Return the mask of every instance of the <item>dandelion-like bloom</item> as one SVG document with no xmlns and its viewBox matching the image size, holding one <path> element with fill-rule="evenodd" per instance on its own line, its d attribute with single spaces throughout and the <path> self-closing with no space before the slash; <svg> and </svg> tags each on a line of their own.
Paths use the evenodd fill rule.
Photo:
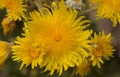
<svg viewBox="0 0 120 77">
<path fill-rule="evenodd" d="M 98 18 L 105 18 L 110 19 L 113 23 L 114 28 L 115 27 L 118 21 L 120 24 L 120 8 L 119 10 L 120 4 L 120 0 L 91 0 L 91 2 L 98 5 L 97 10 L 97 14 Z"/>
<path fill-rule="evenodd" d="M 87 75 L 90 71 L 90 64 L 88 60 L 86 59 L 88 58 L 82 60 L 82 61 L 76 69 L 76 74 L 82 75 L 80 76 L 83 77 Z"/>
<path fill-rule="evenodd" d="M 103 59 L 109 60 L 110 57 L 114 57 L 111 55 L 113 55 L 113 51 L 115 51 L 113 48 L 112 44 L 111 43 L 111 34 L 105 35 L 103 31 L 102 33 L 99 33 L 98 36 L 95 32 L 94 37 L 95 38 L 91 38 L 92 43 L 91 48 L 90 56 L 91 56 L 90 60 L 92 61 L 92 66 L 96 66 L 97 65 L 99 69 L 100 67 L 100 63 L 104 63 L 102 59 L 105 58 Z"/>
<path fill-rule="evenodd" d="M 7 16 L 10 20 L 11 19 L 15 21 L 18 20 L 23 20 L 21 19 L 26 17 L 25 16 L 24 12 L 27 10 L 25 9 L 26 5 L 23 5 L 23 0 L 0 0 L 0 8 L 3 9 L 1 8 L 6 8 L 7 12 Z"/>
<path fill-rule="evenodd" d="M 24 65 L 26 66 L 26 67 L 31 64 L 32 69 L 34 69 L 35 66 L 36 68 L 36 66 L 41 64 L 42 62 L 42 58 L 44 54 L 43 49 L 42 47 L 41 49 L 41 45 L 30 36 L 29 36 L 28 32 L 24 38 L 17 37 L 17 41 L 15 41 L 16 45 L 13 45 L 12 48 L 13 54 L 12 52 L 13 56 L 12 57 L 14 61 L 22 61 L 22 63 L 20 68 L 21 70 Z"/>
<path fill-rule="evenodd" d="M 10 44 L 6 42 L 2 41 L 0 41 L 0 67 L 1 69 L 7 59 L 10 52 Z"/>
<path fill-rule="evenodd" d="M 69 68 L 67 67 L 74 67 L 75 65 L 79 65 L 79 64 L 82 60 L 82 58 L 87 56 L 87 51 L 83 48 L 87 48 L 89 47 L 88 43 L 90 42 L 87 40 L 90 35 L 91 35 L 92 31 L 87 30 L 83 30 L 90 24 L 88 24 L 89 20 L 81 20 L 85 18 L 86 17 L 82 16 L 78 18 L 76 18 L 77 16 L 77 12 L 76 10 L 68 9 L 65 4 L 63 0 L 57 5 L 57 4 L 53 2 L 52 7 L 53 5 L 53 9 L 49 7 L 49 9 L 47 8 L 43 8 L 43 9 L 39 11 L 41 12 L 35 11 L 30 14 L 31 20 L 32 21 L 28 21 L 26 24 L 27 29 L 30 31 L 31 36 L 34 36 L 36 40 L 40 42 L 42 46 L 44 46 L 45 50 L 44 48 L 46 54 L 45 55 L 43 58 L 43 64 L 40 66 L 46 66 L 45 71 L 49 70 L 51 75 L 53 74 L 56 69 L 58 74 L 59 72 L 59 76 L 63 71 L 63 69 L 66 70 Z M 51 10 L 51 11 L 49 10 L 50 8 Z"/>
</svg>

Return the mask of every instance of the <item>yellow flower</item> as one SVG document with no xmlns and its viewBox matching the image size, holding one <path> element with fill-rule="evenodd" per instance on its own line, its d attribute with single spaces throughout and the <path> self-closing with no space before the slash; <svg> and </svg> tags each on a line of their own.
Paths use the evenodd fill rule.
<svg viewBox="0 0 120 77">
<path fill-rule="evenodd" d="M 12 57 L 14 61 L 22 61 L 22 63 L 20 68 L 21 70 L 24 65 L 26 66 L 26 67 L 31 64 L 32 69 L 34 69 L 35 66 L 36 68 L 36 66 L 41 64 L 42 62 L 42 58 L 44 55 L 43 48 L 41 48 L 41 45 L 35 40 L 33 40 L 35 39 L 30 36 L 29 36 L 28 32 L 24 38 L 17 37 L 17 41 L 15 41 L 16 45 L 13 45 L 12 48 L 13 54 L 12 52 L 13 56 Z"/>
<path fill-rule="evenodd" d="M 53 2 L 52 7 L 53 5 L 53 9 L 48 6 L 51 10 L 51 12 L 48 8 L 44 8 L 39 11 L 41 12 L 35 11 L 30 14 L 31 20 L 26 23 L 26 27 L 30 32 L 31 36 L 34 36 L 36 40 L 40 42 L 42 46 L 44 46 L 45 50 L 44 48 L 46 54 L 45 55 L 43 58 L 43 64 L 40 66 L 46 66 L 45 71 L 50 71 L 50 75 L 52 75 L 54 73 L 55 69 L 59 75 L 61 75 L 63 71 L 68 69 L 68 67 L 73 67 L 76 65 L 78 66 L 79 64 L 82 60 L 82 58 L 87 56 L 88 55 L 86 50 L 83 48 L 87 48 L 86 49 L 89 47 L 88 43 L 90 42 L 87 40 L 90 35 L 91 35 L 92 31 L 87 30 L 83 30 L 90 24 L 88 24 L 89 20 L 82 20 L 86 17 L 82 16 L 78 18 L 77 17 L 77 12 L 76 10 L 68 9 L 65 4 L 63 0 L 57 5 L 57 4 Z"/>
<path fill-rule="evenodd" d="M 90 71 L 90 64 L 88 60 L 86 59 L 88 58 L 84 59 L 83 59 L 81 63 L 79 65 L 76 70 L 76 74 L 82 75 L 80 76 L 83 77 L 87 75 Z"/>
<path fill-rule="evenodd" d="M 7 59 L 10 52 L 10 44 L 6 42 L 2 41 L 0 41 L 0 68 L 2 68 L 4 64 Z"/>
<path fill-rule="evenodd" d="M 21 19 L 26 17 L 25 16 L 24 12 L 27 10 L 25 9 L 26 5 L 23 5 L 23 0 L 0 0 L 0 8 L 3 9 L 1 8 L 6 8 L 7 12 L 7 16 L 10 20 L 11 19 L 15 21 L 18 20 L 23 20 Z"/>
<path fill-rule="evenodd" d="M 98 5 L 97 10 L 97 14 L 98 18 L 105 18 L 110 19 L 113 23 L 114 28 L 115 27 L 118 21 L 120 24 L 120 8 L 119 10 L 120 4 L 120 0 L 91 0 L 91 2 Z"/>
<path fill-rule="evenodd" d="M 100 67 L 100 63 L 104 63 L 103 60 L 103 58 L 109 60 L 110 57 L 113 57 L 113 51 L 115 51 L 113 48 L 112 44 L 111 43 L 111 34 L 105 35 L 103 31 L 102 33 L 99 33 L 98 36 L 95 32 L 94 37 L 95 38 L 91 38 L 92 43 L 91 48 L 90 56 L 91 56 L 90 60 L 92 61 L 92 66 L 96 66 L 97 65 L 99 69 Z"/>
<path fill-rule="evenodd" d="M 11 34 L 16 25 L 14 20 L 13 22 L 12 20 L 8 18 L 4 18 L 2 22 L 3 31 L 4 35 Z"/>
</svg>

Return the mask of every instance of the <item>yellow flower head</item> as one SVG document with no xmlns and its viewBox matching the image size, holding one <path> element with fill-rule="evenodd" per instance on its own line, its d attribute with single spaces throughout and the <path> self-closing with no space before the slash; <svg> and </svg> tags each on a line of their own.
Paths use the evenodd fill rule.
<svg viewBox="0 0 120 77">
<path fill-rule="evenodd" d="M 25 5 L 23 5 L 23 0 L 0 0 L 0 8 L 6 8 L 7 10 L 7 17 L 15 21 L 18 20 L 23 20 L 21 19 L 26 17 L 25 16 L 24 12 L 26 11 L 25 7 L 27 6 Z"/>
<path fill-rule="evenodd" d="M 0 67 L 1 69 L 7 59 L 10 52 L 10 44 L 6 42 L 2 41 L 0 41 Z"/>
<path fill-rule="evenodd" d="M 30 14 L 31 20 L 26 23 L 26 27 L 30 32 L 31 36 L 34 36 L 36 40 L 40 42 L 44 49 L 46 54 L 45 55 L 43 58 L 43 64 L 40 66 L 46 66 L 45 71 L 49 70 L 51 75 L 53 74 L 56 69 L 58 74 L 59 72 L 59 76 L 63 71 L 63 70 L 67 70 L 69 66 L 70 67 L 74 67 L 75 65 L 79 65 L 79 62 L 81 62 L 83 57 L 86 57 L 87 55 L 87 51 L 83 48 L 87 48 L 89 47 L 88 43 L 90 42 L 87 40 L 90 35 L 91 35 L 92 31 L 87 30 L 83 30 L 90 24 L 86 24 L 91 21 L 87 20 L 81 20 L 84 19 L 84 16 L 77 18 L 77 12 L 76 10 L 68 9 L 65 4 L 63 0 L 57 5 L 57 4 L 53 2 L 52 7 L 53 5 L 53 9 L 48 6 L 50 8 L 44 8 L 39 11 L 41 12 L 35 11 Z"/>
<path fill-rule="evenodd" d="M 4 35 L 11 34 L 16 25 L 14 20 L 13 22 L 12 20 L 8 18 L 4 18 L 2 22 L 3 31 Z"/>
<path fill-rule="evenodd" d="M 81 63 L 79 65 L 76 70 L 76 74 L 82 75 L 80 76 L 83 77 L 87 75 L 90 71 L 90 64 L 88 60 L 87 59 L 83 59 Z"/>
<path fill-rule="evenodd" d="M 12 57 L 14 61 L 22 61 L 22 63 L 20 68 L 21 70 L 24 65 L 26 66 L 26 67 L 31 64 L 32 69 L 34 69 L 35 66 L 36 68 L 36 66 L 41 64 L 42 62 L 42 58 L 44 54 L 43 49 L 42 47 L 41 49 L 41 45 L 38 45 L 40 44 L 36 41 L 30 36 L 29 35 L 27 32 L 26 37 L 23 38 L 17 37 L 17 41 L 15 41 L 16 45 L 13 45 L 12 48 L 13 54 L 12 52 L 13 56 Z"/>
<path fill-rule="evenodd" d="M 106 18 L 110 19 L 113 23 L 114 28 L 115 27 L 118 21 L 120 24 L 120 8 L 119 10 L 120 4 L 120 0 L 91 0 L 91 2 L 98 5 L 97 10 L 97 14 L 98 18 Z"/>
<path fill-rule="evenodd" d="M 113 48 L 112 44 L 111 46 L 111 34 L 105 35 L 103 31 L 102 33 L 99 33 L 98 36 L 95 32 L 94 37 L 95 38 L 91 38 L 92 43 L 91 48 L 90 56 L 91 56 L 90 60 L 92 61 L 92 65 L 95 66 L 96 66 L 97 64 L 98 68 L 100 68 L 100 63 L 103 63 L 103 59 L 102 61 L 103 58 L 109 60 L 110 56 L 111 58 L 113 54 L 113 51 L 115 51 Z"/>
</svg>

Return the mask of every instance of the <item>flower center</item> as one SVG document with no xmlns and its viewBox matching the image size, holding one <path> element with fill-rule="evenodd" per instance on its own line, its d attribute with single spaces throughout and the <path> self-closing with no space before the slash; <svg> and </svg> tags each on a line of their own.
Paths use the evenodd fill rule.
<svg viewBox="0 0 120 77">
<path fill-rule="evenodd" d="M 36 51 L 32 50 L 34 51 L 29 51 L 30 56 L 33 58 L 38 58 L 40 53 L 39 51 Z"/>
<path fill-rule="evenodd" d="M 8 2 L 4 2 L 4 5 L 7 7 L 5 8 L 11 9 L 9 8 L 13 8 L 13 1 L 6 1 Z"/>
<path fill-rule="evenodd" d="M 97 57 L 102 57 L 103 53 L 103 48 L 101 46 L 95 45 L 97 46 L 94 46 L 93 50 L 93 54 Z"/>
<path fill-rule="evenodd" d="M 54 39 L 56 40 L 54 41 L 59 41 L 63 38 L 62 37 L 61 35 L 56 35 Z"/>
</svg>

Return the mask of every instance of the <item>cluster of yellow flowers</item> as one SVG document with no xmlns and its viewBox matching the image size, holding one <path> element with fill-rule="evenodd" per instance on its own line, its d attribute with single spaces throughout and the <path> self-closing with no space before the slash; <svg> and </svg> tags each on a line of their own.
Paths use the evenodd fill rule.
<svg viewBox="0 0 120 77">
<path fill-rule="evenodd" d="M 85 16 L 76 16 L 78 15 L 78 11 L 74 9 L 67 7 L 64 0 L 59 1 L 58 3 L 54 2 L 53 1 L 51 6 L 47 5 L 44 7 L 37 10 L 32 11 L 28 16 L 31 16 L 27 18 L 25 12 L 27 12 L 27 8 L 26 10 L 27 5 L 23 4 L 25 2 L 22 0 L 0 0 L 0 9 L 6 9 L 7 15 L 6 13 L 6 18 L 3 19 L 2 24 L 2 25 L 4 29 L 4 34 L 7 35 L 8 33 L 12 33 L 13 30 L 15 26 L 15 21 L 19 20 L 20 21 L 24 19 L 25 20 L 24 25 L 24 33 L 20 36 L 17 37 L 13 45 L 10 45 L 9 43 L 2 41 L 0 41 L 0 58 L 3 60 L 0 60 L 0 66 L 4 65 L 5 62 L 9 55 L 11 50 L 12 55 L 12 59 L 15 61 L 21 62 L 21 64 L 20 68 L 21 70 L 24 66 L 26 67 L 30 65 L 31 65 L 32 70 L 33 69 L 38 66 L 41 68 L 45 67 L 45 71 L 49 71 L 50 73 L 48 74 L 53 75 L 56 70 L 59 75 L 60 75 L 70 67 L 75 67 L 75 74 L 79 74 L 83 76 L 87 75 L 92 67 L 96 66 L 101 69 L 101 63 L 104 63 L 104 59 L 109 60 L 111 56 L 112 57 L 113 57 L 113 53 L 115 50 L 112 45 L 112 38 L 110 33 L 106 35 L 105 34 L 104 32 L 94 33 L 92 29 L 87 29 L 90 25 L 90 20 L 87 20 Z M 119 23 L 120 22 L 119 9 L 116 8 L 120 6 L 120 1 L 118 0 L 112 1 L 114 0 L 91 0 L 92 3 L 97 4 L 97 12 L 98 12 L 97 16 L 100 18 L 106 18 L 110 19 L 113 23 L 113 26 L 116 26 L 117 22 Z"/>
</svg>

